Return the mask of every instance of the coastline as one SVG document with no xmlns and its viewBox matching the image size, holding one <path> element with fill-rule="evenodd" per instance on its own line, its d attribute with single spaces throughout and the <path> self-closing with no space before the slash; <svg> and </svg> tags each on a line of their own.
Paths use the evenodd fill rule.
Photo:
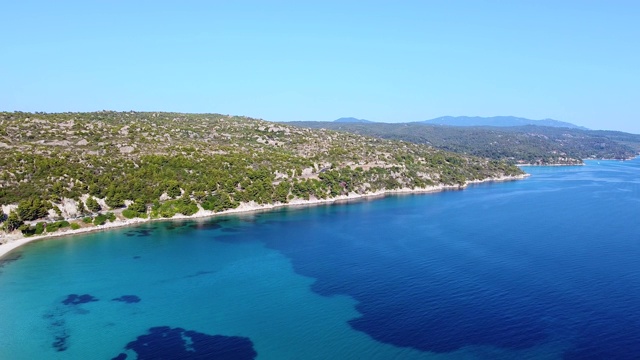
<svg viewBox="0 0 640 360">
<path fill-rule="evenodd" d="M 585 162 L 578 164 L 514 164 L 515 166 L 520 167 L 549 167 L 547 166 L 555 167 L 574 166 L 585 166 Z"/>
<path fill-rule="evenodd" d="M 589 158 L 581 159 L 583 163 L 577 164 L 557 164 L 559 163 L 553 164 L 514 164 L 515 166 L 520 167 L 535 167 L 558 166 L 585 166 L 587 161 L 630 161 L 635 159 L 640 158 L 640 154 L 635 156 L 623 159 L 607 158 Z"/>
<path fill-rule="evenodd" d="M 163 221 L 205 218 L 223 215 L 263 211 L 285 207 L 300 207 L 339 203 L 352 200 L 367 199 L 402 194 L 422 194 L 433 193 L 450 190 L 464 190 L 468 185 L 475 184 L 522 180 L 530 176 L 530 173 L 520 175 L 495 177 L 478 180 L 467 180 L 464 185 L 436 185 L 424 188 L 405 188 L 390 190 L 384 190 L 363 194 L 352 193 L 347 195 L 340 195 L 336 197 L 327 199 L 295 199 L 287 203 L 264 204 L 242 203 L 239 207 L 219 212 L 215 212 L 201 209 L 194 214 L 189 216 L 178 214 L 170 218 L 148 218 L 118 219 L 113 222 L 108 222 L 103 225 L 87 227 L 74 230 L 69 229 L 59 230 L 53 233 L 35 236 L 17 238 L 0 245 L 0 260 L 12 251 L 32 242 L 65 236 L 70 236 L 107 230 L 157 221 Z"/>
</svg>

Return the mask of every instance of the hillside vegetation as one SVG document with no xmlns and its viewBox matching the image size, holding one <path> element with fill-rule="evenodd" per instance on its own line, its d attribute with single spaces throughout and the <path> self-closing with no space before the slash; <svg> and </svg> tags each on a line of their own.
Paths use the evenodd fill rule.
<svg viewBox="0 0 640 360">
<path fill-rule="evenodd" d="M 402 140 L 419 144 L 424 144 L 448 151 L 506 161 L 511 163 L 544 165 L 551 164 L 581 164 L 583 159 L 628 159 L 640 153 L 640 135 L 609 131 L 595 131 L 554 127 L 538 126 L 498 127 L 461 127 L 430 125 L 415 123 L 392 124 L 388 123 L 370 123 L 366 124 L 325 122 L 292 122 L 293 125 L 311 128 L 322 128 L 388 139 Z"/>
<path fill-rule="evenodd" d="M 89 113 L 0 113 L 0 205 L 4 205 L 4 228 L 9 231 L 19 228 L 33 232 L 38 230 L 23 224 L 47 217 L 60 221 L 74 217 L 88 217 L 85 222 L 102 223 L 112 217 L 111 210 L 124 217 L 170 217 L 178 213 L 190 215 L 201 209 L 220 211 L 251 202 L 258 204 L 286 203 L 294 199 L 330 198 L 349 193 L 364 194 L 377 191 L 405 188 L 422 188 L 440 184 L 463 185 L 466 181 L 521 174 L 520 169 L 502 162 L 455 154 L 412 143 L 379 139 L 321 129 L 312 130 L 242 117 L 214 114 L 192 114 L 108 111 Z"/>
</svg>

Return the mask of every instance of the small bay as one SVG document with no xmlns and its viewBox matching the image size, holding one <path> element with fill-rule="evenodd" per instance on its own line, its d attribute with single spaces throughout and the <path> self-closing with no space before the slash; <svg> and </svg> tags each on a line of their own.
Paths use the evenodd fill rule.
<svg viewBox="0 0 640 360">
<path fill-rule="evenodd" d="M 35 242 L 16 250 L 0 262 L 0 358 L 13 359 L 144 358 L 138 342 L 155 345 L 157 354 L 175 351 L 203 357 L 200 347 L 238 358 L 279 359 L 637 359 L 640 351 L 640 159 L 629 161 L 588 161 L 585 167 L 525 167 L 532 176 L 522 181 L 473 185 L 462 191 L 396 196 L 332 205 L 283 209 L 200 220 L 156 222 L 135 227 Z"/>
</svg>

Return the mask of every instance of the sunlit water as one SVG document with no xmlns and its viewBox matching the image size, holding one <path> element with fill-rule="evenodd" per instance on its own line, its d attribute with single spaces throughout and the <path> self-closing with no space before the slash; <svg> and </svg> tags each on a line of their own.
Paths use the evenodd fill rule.
<svg viewBox="0 0 640 360">
<path fill-rule="evenodd" d="M 338 205 L 300 208 L 195 221 L 163 222 L 99 233 L 35 242 L 0 260 L 0 359 L 152 359 L 156 358 L 295 359 L 640 359 L 640 159 L 627 162 L 589 162 L 583 167 L 526 168 L 533 176 L 523 181 L 472 186 L 465 190 L 423 195 L 396 196 Z"/>
</svg>

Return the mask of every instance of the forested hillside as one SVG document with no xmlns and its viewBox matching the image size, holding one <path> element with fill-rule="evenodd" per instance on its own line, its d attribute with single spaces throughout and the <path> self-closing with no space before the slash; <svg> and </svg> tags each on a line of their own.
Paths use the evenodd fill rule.
<svg viewBox="0 0 640 360">
<path fill-rule="evenodd" d="M 381 190 L 424 187 L 441 184 L 463 184 L 467 181 L 522 173 L 517 168 L 502 162 L 444 152 L 424 145 L 372 138 L 328 130 L 311 130 L 242 117 L 214 114 L 152 113 L 148 112 L 40 113 L 0 113 L 0 203 L 6 210 L 2 217 L 5 229 L 11 231 L 27 222 L 46 217 L 57 217 L 60 221 L 71 216 L 87 216 L 86 221 L 103 222 L 114 215 L 106 212 L 127 207 L 122 213 L 127 217 L 141 216 L 170 217 L 178 213 L 190 215 L 202 208 L 217 211 L 234 208 L 241 203 L 254 202 L 258 204 L 285 203 L 293 199 L 328 198 L 347 193 L 363 194 Z"/>
<path fill-rule="evenodd" d="M 598 131 L 540 126 L 502 127 L 461 127 L 430 125 L 415 123 L 392 124 L 388 123 L 354 124 L 327 122 L 293 122 L 292 125 L 310 128 L 322 128 L 388 139 L 402 140 L 420 144 L 425 144 L 448 151 L 522 164 L 581 164 L 583 159 L 591 158 L 606 159 L 627 159 L 634 156 L 640 152 L 640 135 L 609 131 Z"/>
</svg>

